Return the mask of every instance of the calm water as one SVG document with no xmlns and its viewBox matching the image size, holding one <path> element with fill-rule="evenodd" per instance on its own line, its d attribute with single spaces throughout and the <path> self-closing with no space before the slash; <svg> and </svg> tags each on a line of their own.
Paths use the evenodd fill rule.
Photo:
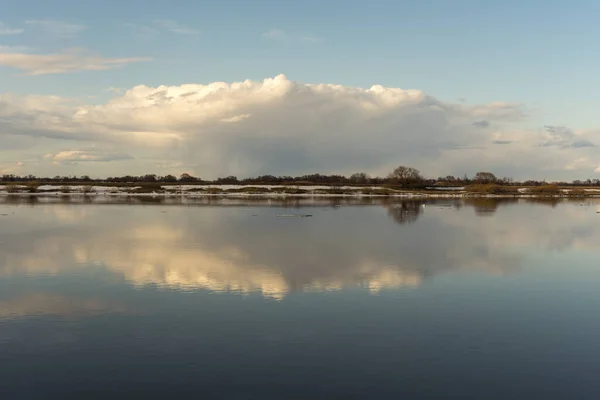
<svg viewBox="0 0 600 400">
<path fill-rule="evenodd" d="M 0 198 L 0 331 L 0 399 L 124 398 L 281 399 L 453 398 L 460 399 L 600 399 L 600 202 L 451 201 L 443 200 L 425 202 L 329 201 L 203 201 L 96 200 L 88 202 Z M 312 214 L 307 218 L 277 217 L 281 214 Z"/>
</svg>

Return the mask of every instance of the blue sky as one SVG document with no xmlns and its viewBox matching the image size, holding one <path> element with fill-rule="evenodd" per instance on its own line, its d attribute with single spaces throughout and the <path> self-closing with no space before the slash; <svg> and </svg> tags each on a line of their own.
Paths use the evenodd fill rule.
<svg viewBox="0 0 600 400">
<path fill-rule="evenodd" d="M 365 88 L 378 84 L 388 87 L 420 90 L 443 101 L 475 105 L 498 101 L 522 104 L 530 116 L 518 124 L 525 129 L 539 129 L 545 125 L 591 130 L 597 129 L 596 110 L 599 106 L 597 73 L 600 59 L 595 50 L 600 34 L 600 1 L 455 1 L 447 0 L 395 1 L 379 0 L 365 1 L 309 0 L 300 2 L 227 0 L 223 1 L 107 1 L 99 2 L 2 0 L 1 28 L 24 31 L 18 34 L 0 34 L 0 48 L 4 53 L 55 54 L 71 48 L 82 48 L 104 58 L 150 58 L 105 71 L 75 71 L 66 73 L 25 76 L 17 69 L 0 65 L 0 92 L 23 96 L 35 94 L 84 99 L 90 103 L 101 104 L 108 100 L 107 87 L 131 88 L 137 85 L 157 86 L 161 85 L 204 84 L 216 81 L 232 82 L 250 79 L 258 81 L 284 73 L 290 80 L 308 83 L 324 83 Z"/>
</svg>

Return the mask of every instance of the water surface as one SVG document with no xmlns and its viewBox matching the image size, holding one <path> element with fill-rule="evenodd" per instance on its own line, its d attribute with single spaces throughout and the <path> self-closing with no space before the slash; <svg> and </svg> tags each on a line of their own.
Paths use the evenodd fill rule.
<svg viewBox="0 0 600 400">
<path fill-rule="evenodd" d="M 571 202 L 477 199 L 468 200 L 394 201 L 370 199 L 304 200 L 128 199 L 4 198 L 0 200 L 0 396 L 11 399 L 126 398 L 288 399 L 327 398 L 595 399 L 600 398 L 600 315 L 600 203 L 593 200 Z"/>
</svg>

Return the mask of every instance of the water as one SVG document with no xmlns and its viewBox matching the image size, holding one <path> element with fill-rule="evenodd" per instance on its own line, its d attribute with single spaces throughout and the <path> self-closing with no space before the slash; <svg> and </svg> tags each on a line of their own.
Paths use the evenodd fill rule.
<svg viewBox="0 0 600 400">
<path fill-rule="evenodd" d="M 0 399 L 125 398 L 288 399 L 325 398 L 600 399 L 600 289 L 600 202 L 449 200 L 398 202 L 374 200 L 292 201 L 103 199 L 89 200 L 3 198 L 0 207 L 0 279 Z M 313 217 L 276 217 L 282 214 L 309 214 Z"/>
</svg>

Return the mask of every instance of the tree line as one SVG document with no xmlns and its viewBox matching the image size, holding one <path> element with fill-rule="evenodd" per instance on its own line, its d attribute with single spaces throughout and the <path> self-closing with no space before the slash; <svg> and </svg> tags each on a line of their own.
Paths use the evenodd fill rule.
<svg viewBox="0 0 600 400">
<path fill-rule="evenodd" d="M 349 176 L 338 175 L 312 174 L 296 176 L 286 176 L 264 175 L 246 178 L 239 178 L 235 176 L 220 177 L 213 180 L 205 180 L 185 172 L 179 176 L 149 174 L 136 176 L 130 175 L 110 177 L 103 179 L 95 179 L 86 175 L 78 176 L 66 176 L 40 177 L 33 175 L 20 176 L 13 174 L 5 174 L 0 177 L 0 182 L 7 183 L 20 183 L 35 182 L 53 184 L 77 183 L 88 184 L 92 183 L 149 184 L 155 183 L 172 184 L 201 184 L 230 185 L 334 185 L 391 185 L 417 189 L 429 187 L 456 187 L 477 184 L 487 184 L 514 186 L 544 186 L 549 182 L 536 180 L 515 181 L 508 177 L 498 177 L 491 172 L 480 171 L 471 177 L 465 175 L 461 177 L 449 175 L 444 177 L 430 178 L 424 177 L 418 169 L 400 165 L 384 177 L 375 177 L 363 172 L 355 173 Z M 587 179 L 568 182 L 551 182 L 561 186 L 600 186 L 600 179 Z"/>
</svg>

